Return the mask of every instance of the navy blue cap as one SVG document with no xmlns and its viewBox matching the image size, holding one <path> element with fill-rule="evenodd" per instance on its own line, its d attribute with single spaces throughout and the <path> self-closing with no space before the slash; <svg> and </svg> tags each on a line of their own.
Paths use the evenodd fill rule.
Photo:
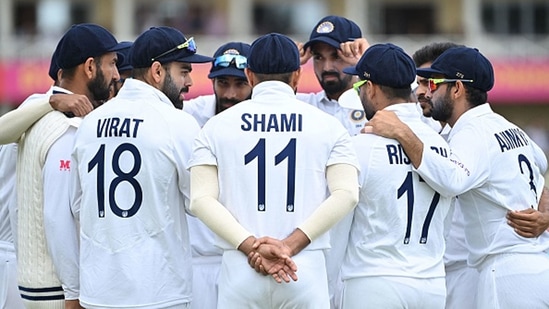
<svg viewBox="0 0 549 309">
<path fill-rule="evenodd" d="M 212 66 L 209 73 L 208 78 L 212 79 L 221 76 L 233 76 L 242 78 L 247 79 L 243 68 L 237 68 L 236 61 L 231 62 L 228 66 L 216 65 L 216 59 L 224 55 L 235 56 L 239 55 L 248 58 L 250 53 L 250 44 L 239 42 L 230 42 L 225 44 L 218 48 L 214 55 L 214 59 L 212 62 Z"/>
<path fill-rule="evenodd" d="M 432 64 L 430 68 L 421 69 L 417 69 L 417 74 L 423 77 L 429 78 L 435 74 L 439 74 L 443 75 L 447 78 L 456 79 L 473 80 L 473 82 L 466 84 L 486 92 L 492 89 L 494 82 L 494 73 L 493 68 L 489 60 L 480 53 L 478 49 L 466 47 L 455 47 L 447 50 L 438 57 Z"/>
<path fill-rule="evenodd" d="M 262 74 L 273 74 L 288 73 L 296 71 L 300 68 L 300 60 L 299 51 L 295 42 L 288 37 L 278 33 L 271 33 L 260 37 L 251 44 L 250 53 L 248 60 L 248 67 L 252 72 Z"/>
<path fill-rule="evenodd" d="M 357 24 L 350 20 L 343 17 L 330 15 L 323 18 L 319 21 L 313 30 L 310 35 L 309 41 L 304 44 L 303 48 L 306 49 L 314 43 L 319 42 L 325 43 L 330 45 L 339 50 L 341 43 L 347 42 L 362 37 L 361 31 Z"/>
<path fill-rule="evenodd" d="M 59 52 L 57 48 L 52 55 L 49 69 L 48 74 L 54 81 L 57 81 L 57 74 L 60 68 L 57 63 L 57 59 L 59 54 Z"/>
<path fill-rule="evenodd" d="M 160 26 L 162 27 L 152 27 L 140 35 L 134 42 L 130 52 L 131 65 L 135 68 L 143 68 L 151 66 L 153 59 L 163 64 L 173 62 L 200 63 L 205 63 L 214 60 L 210 57 L 196 54 L 196 49 L 185 47 L 176 49 L 188 40 L 179 30 L 172 27 Z"/>
<path fill-rule="evenodd" d="M 386 86 L 393 88 L 405 88 L 410 86 L 416 78 L 416 67 L 411 57 L 405 53 L 403 49 L 391 43 L 376 44 L 369 47 L 354 67 L 348 67 L 342 70 L 347 74 L 358 75 L 361 80 L 369 80 L 373 83 Z"/>
<path fill-rule="evenodd" d="M 113 52 L 122 48 L 118 43 L 114 36 L 105 28 L 96 24 L 84 23 L 74 25 L 65 33 L 57 45 L 56 52 L 58 52 L 57 61 L 57 65 L 62 69 L 69 69 L 75 67 L 80 64 L 85 62 L 90 57 L 97 57 L 109 52 Z"/>
<path fill-rule="evenodd" d="M 130 62 L 130 58 L 129 55 L 130 49 L 133 44 L 133 42 L 128 41 L 124 41 L 119 43 L 122 47 L 117 53 L 117 56 L 118 60 L 116 64 L 118 71 L 121 72 L 132 70 L 133 68 Z"/>
</svg>

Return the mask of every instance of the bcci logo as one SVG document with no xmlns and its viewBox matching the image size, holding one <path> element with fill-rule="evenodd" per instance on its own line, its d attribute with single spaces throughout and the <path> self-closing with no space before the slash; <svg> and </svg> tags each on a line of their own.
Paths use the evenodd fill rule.
<svg viewBox="0 0 549 309">
<path fill-rule="evenodd" d="M 240 54 L 238 50 L 234 49 L 229 49 L 225 51 L 222 53 L 225 55 L 238 55 Z"/>
<path fill-rule="evenodd" d="M 357 122 L 360 121 L 364 120 L 365 116 L 365 112 L 361 110 L 353 110 L 350 114 L 352 120 Z"/>
<path fill-rule="evenodd" d="M 327 21 L 325 22 L 324 22 L 319 25 L 318 26 L 316 30 L 317 33 L 330 33 L 334 30 L 334 26 L 331 22 Z"/>
</svg>

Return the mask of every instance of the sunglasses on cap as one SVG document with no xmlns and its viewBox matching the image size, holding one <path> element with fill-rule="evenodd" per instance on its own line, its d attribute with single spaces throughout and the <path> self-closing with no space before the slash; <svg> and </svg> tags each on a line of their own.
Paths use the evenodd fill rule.
<svg viewBox="0 0 549 309">
<path fill-rule="evenodd" d="M 247 67 L 247 58 L 241 55 L 224 54 L 214 59 L 214 66 L 229 67 L 233 62 L 237 69 L 243 69 Z"/>
<path fill-rule="evenodd" d="M 353 84 L 353 89 L 358 93 L 356 94 L 360 95 L 360 88 L 366 83 L 367 83 L 368 80 L 361 80 Z"/>
<path fill-rule="evenodd" d="M 445 78 L 435 79 L 429 78 L 428 81 L 429 85 L 429 89 L 431 93 L 432 93 L 437 90 L 440 84 L 446 83 L 450 83 L 460 81 L 464 83 L 472 83 L 473 81 L 474 80 L 455 79 L 443 79 Z"/>
<path fill-rule="evenodd" d="M 153 62 L 159 58 L 167 55 L 168 54 L 173 52 L 179 50 L 186 48 L 189 52 L 194 53 L 198 50 L 193 37 L 188 38 L 184 43 L 180 44 L 173 48 L 165 52 L 164 52 L 157 56 L 151 58 L 151 62 L 152 60 Z"/>
</svg>

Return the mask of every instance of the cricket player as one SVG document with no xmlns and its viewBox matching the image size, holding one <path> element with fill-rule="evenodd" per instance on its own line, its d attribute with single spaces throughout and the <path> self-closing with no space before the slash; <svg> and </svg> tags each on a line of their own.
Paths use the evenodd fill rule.
<svg viewBox="0 0 549 309">
<path fill-rule="evenodd" d="M 78 232 L 70 212 L 68 191 L 70 180 L 70 151 L 73 141 L 73 136 L 80 119 L 68 116 L 56 111 L 48 113 L 32 126 L 19 141 L 17 168 L 18 243 L 19 288 L 26 307 L 37 308 L 61 308 L 78 306 L 79 287 L 78 272 Z M 56 50 L 58 54 L 57 63 L 62 73 L 57 75 L 59 88 L 54 89 L 54 93 L 77 93 L 87 96 L 90 102 L 101 102 L 108 99 L 110 85 L 120 78 L 116 69 L 116 51 L 119 47 L 115 37 L 104 28 L 95 24 L 78 24 L 71 27 L 59 41 Z"/>
<path fill-rule="evenodd" d="M 446 227 L 446 218 L 451 208 L 451 197 L 443 197 L 428 185 L 414 172 L 410 161 L 397 141 L 372 134 L 361 134 L 352 138 L 361 164 L 360 185 L 360 197 L 350 229 L 349 240 L 341 271 L 344 287 L 342 308 L 444 308 L 446 294 L 443 256 L 445 249 L 444 231 Z M 343 71 L 358 76 L 362 80 L 355 84 L 368 118 L 372 118 L 379 109 L 391 110 L 432 148 L 441 156 L 449 156 L 449 147 L 440 135 L 422 122 L 415 102 L 408 102 L 411 95 L 411 84 L 416 76 L 414 62 L 401 48 L 392 44 L 374 44 L 366 51 L 356 66 Z"/>
<path fill-rule="evenodd" d="M 130 54 L 134 78 L 126 80 L 116 97 L 91 113 L 84 119 L 76 135 L 73 153 L 74 176 L 71 206 L 81 225 L 80 243 L 81 251 L 80 268 L 81 304 L 87 308 L 190 308 L 192 276 L 191 251 L 185 213 L 186 201 L 189 197 L 189 173 L 187 169 L 193 142 L 200 128 L 193 117 L 174 107 L 183 105 L 184 93 L 193 84 L 190 74 L 193 63 L 209 63 L 212 58 L 197 54 L 194 39 L 185 37 L 179 30 L 169 27 L 153 27 L 143 33 L 134 41 Z"/>
<path fill-rule="evenodd" d="M 329 228 L 356 206 L 358 191 L 356 157 L 347 131 L 335 118 L 295 98 L 295 91 L 300 75 L 299 52 L 294 42 L 286 36 L 274 33 L 260 37 L 252 44 L 246 73 L 253 88 L 252 99 L 238 104 L 211 118 L 203 128 L 196 141 L 191 164 L 191 211 L 219 236 L 218 244 L 224 249 L 219 284 L 219 308 L 329 308 L 329 302 L 324 251 L 329 245 Z M 299 280 L 281 284 L 282 279 L 290 280 L 283 271 L 277 273 L 269 272 L 273 277 L 260 274 L 250 267 L 247 260 L 249 254 L 259 253 L 265 270 L 270 271 L 272 258 L 261 249 L 271 246 L 273 242 L 278 245 L 273 250 L 285 253 L 277 255 L 282 264 L 298 267 Z M 267 235 L 271 240 L 252 250 L 256 239 Z M 290 255 L 295 264 L 285 263 Z M 292 279 L 298 279 L 289 270 Z"/>
</svg>

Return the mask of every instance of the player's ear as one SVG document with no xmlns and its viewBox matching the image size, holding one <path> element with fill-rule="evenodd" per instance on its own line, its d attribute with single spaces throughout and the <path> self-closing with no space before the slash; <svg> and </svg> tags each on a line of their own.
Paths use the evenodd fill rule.
<svg viewBox="0 0 549 309">
<path fill-rule="evenodd" d="M 90 79 L 92 79 L 95 73 L 96 69 L 95 59 L 92 57 L 88 57 L 83 64 L 83 67 L 85 75 Z"/>
<path fill-rule="evenodd" d="M 292 72 L 290 79 L 289 84 L 295 91 L 297 91 L 297 87 L 301 76 L 301 67 L 299 67 L 297 71 Z"/>
<path fill-rule="evenodd" d="M 255 86 L 255 75 L 250 69 L 246 68 L 245 67 L 244 72 L 247 78 L 249 84 L 253 87 Z"/>
</svg>

